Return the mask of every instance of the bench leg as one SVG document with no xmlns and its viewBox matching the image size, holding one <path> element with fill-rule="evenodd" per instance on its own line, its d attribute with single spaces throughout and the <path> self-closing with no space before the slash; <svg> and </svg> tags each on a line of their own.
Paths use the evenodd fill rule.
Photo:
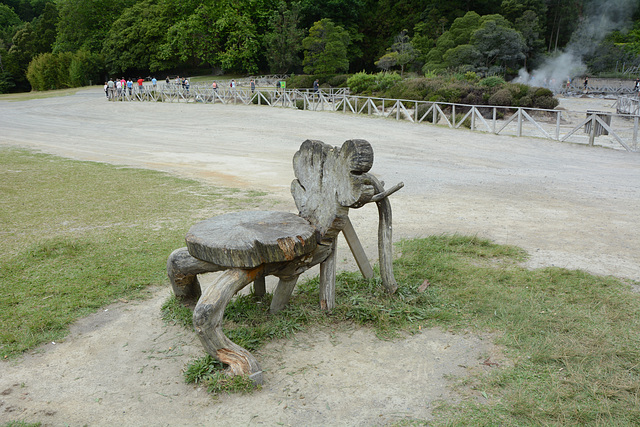
<svg viewBox="0 0 640 427">
<path fill-rule="evenodd" d="M 201 288 L 198 280 L 197 275 L 202 273 L 219 271 L 224 268 L 195 258 L 190 255 L 186 247 L 174 250 L 167 260 L 167 273 L 175 296 L 180 299 L 195 302 L 201 296 Z"/>
<path fill-rule="evenodd" d="M 228 303 L 237 292 L 253 281 L 261 274 L 263 268 L 259 267 L 252 270 L 230 269 L 221 274 L 206 290 L 200 298 L 194 310 L 193 317 L 193 323 L 196 331 L 205 349 L 210 355 L 228 366 L 228 372 L 232 375 L 247 375 L 257 384 L 263 384 L 262 371 L 256 359 L 244 348 L 234 343 L 226 337 L 222 329 L 224 311 Z"/>
<path fill-rule="evenodd" d="M 280 278 L 278 283 L 274 291 L 272 301 L 270 307 L 270 313 L 274 314 L 281 310 L 285 307 L 289 300 L 292 294 L 296 284 L 299 276 L 297 274 L 296 276 L 284 278 Z"/>
<path fill-rule="evenodd" d="M 335 289 L 336 269 L 337 243 L 335 240 L 332 245 L 332 249 L 329 255 L 320 265 L 319 290 L 319 296 L 321 309 L 330 311 L 335 308 Z"/>
<path fill-rule="evenodd" d="M 265 296 L 266 292 L 266 284 L 265 277 L 264 276 L 257 278 L 254 282 L 254 295 L 259 298 Z"/>
</svg>

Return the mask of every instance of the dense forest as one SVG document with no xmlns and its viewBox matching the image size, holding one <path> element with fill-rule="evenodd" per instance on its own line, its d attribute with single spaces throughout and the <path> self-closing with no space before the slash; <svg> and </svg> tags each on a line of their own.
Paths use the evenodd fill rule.
<svg viewBox="0 0 640 427">
<path fill-rule="evenodd" d="M 565 76 L 582 74 L 619 73 L 640 65 L 640 0 L 298 0 L 0 0 L 0 93 L 85 85 L 102 81 L 108 76 L 140 76 L 194 73 L 234 73 L 238 74 L 283 73 L 329 74 L 387 70 L 424 74 L 448 72 L 475 72 L 481 75 L 499 75 L 506 78 L 529 73 L 553 63 Z"/>
</svg>

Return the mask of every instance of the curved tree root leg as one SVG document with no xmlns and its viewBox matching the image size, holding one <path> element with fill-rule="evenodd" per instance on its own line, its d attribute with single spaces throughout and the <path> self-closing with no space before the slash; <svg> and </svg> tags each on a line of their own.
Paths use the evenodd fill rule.
<svg viewBox="0 0 640 427">
<path fill-rule="evenodd" d="M 186 247 L 175 250 L 172 252 L 167 261 L 167 273 L 175 296 L 184 301 L 191 301 L 195 303 L 201 295 L 201 288 L 196 274 L 219 271 L 223 269 L 222 267 L 197 259 L 190 255 Z"/>
<path fill-rule="evenodd" d="M 222 327 L 224 311 L 228 303 L 236 293 L 258 277 L 261 272 L 262 266 L 252 270 L 230 269 L 221 274 L 214 283 L 209 286 L 200 298 L 194 310 L 193 317 L 193 323 L 196 331 L 206 351 L 212 356 L 223 363 L 228 365 L 228 372 L 232 375 L 247 375 L 255 384 L 263 384 L 262 371 L 256 359 L 245 349 L 229 340 L 223 332 Z"/>
</svg>

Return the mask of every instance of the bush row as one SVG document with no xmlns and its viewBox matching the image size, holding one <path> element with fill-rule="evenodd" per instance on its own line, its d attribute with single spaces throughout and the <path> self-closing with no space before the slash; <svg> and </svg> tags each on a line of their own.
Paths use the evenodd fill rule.
<svg viewBox="0 0 640 427">
<path fill-rule="evenodd" d="M 101 55 L 80 50 L 74 53 L 68 52 L 64 52 L 55 54 L 51 53 L 44 53 L 35 57 L 28 65 L 26 76 L 33 89 L 39 91 L 85 86 L 91 83 L 97 84 L 100 83 L 100 70 L 104 70 L 104 61 Z"/>
<path fill-rule="evenodd" d="M 292 74 L 286 81 L 287 88 L 297 88 L 304 89 L 313 87 L 313 82 L 318 78 L 320 87 L 346 87 L 349 75 L 343 74 L 317 75 L 296 75 Z"/>
<path fill-rule="evenodd" d="M 347 80 L 347 84 L 353 93 L 369 96 L 377 96 L 386 98 L 401 99 L 435 102 L 445 102 L 475 105 L 486 105 L 520 107 L 529 107 L 547 109 L 554 109 L 559 103 L 551 91 L 545 88 L 532 87 L 522 84 L 505 82 L 502 78 L 494 76 L 481 79 L 473 72 L 448 77 L 438 76 L 403 79 L 395 73 L 385 73 L 369 74 L 362 72 L 353 75 Z"/>
</svg>

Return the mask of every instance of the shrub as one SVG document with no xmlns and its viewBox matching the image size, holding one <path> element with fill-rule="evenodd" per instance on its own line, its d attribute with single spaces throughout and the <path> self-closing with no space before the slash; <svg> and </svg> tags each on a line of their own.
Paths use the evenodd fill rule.
<svg viewBox="0 0 640 427">
<path fill-rule="evenodd" d="M 533 105 L 533 100 L 531 96 L 527 95 L 520 98 L 520 100 L 518 102 L 518 106 L 523 107 L 532 107 Z"/>
<path fill-rule="evenodd" d="M 51 54 L 53 53 L 44 53 L 35 57 L 28 66 L 26 75 L 29 82 L 34 90 L 40 91 L 63 88 L 71 86 L 69 76 L 69 65 L 71 61 L 71 53 Z"/>
<path fill-rule="evenodd" d="M 541 97 L 552 97 L 554 96 L 552 91 L 546 88 L 535 88 L 534 97 L 534 98 Z"/>
<path fill-rule="evenodd" d="M 331 77 L 327 79 L 327 83 L 332 87 L 344 87 L 347 85 L 347 81 L 349 77 L 349 75 L 343 74 L 338 74 L 340 75 L 331 76 Z"/>
<path fill-rule="evenodd" d="M 509 89 L 505 88 L 497 91 L 487 100 L 490 105 L 501 106 L 509 106 L 513 105 L 513 97 Z"/>
<path fill-rule="evenodd" d="M 477 83 L 480 79 L 478 75 L 474 72 L 472 71 L 468 71 L 470 72 L 466 72 L 464 76 L 466 80 L 467 81 L 473 83 Z"/>
<path fill-rule="evenodd" d="M 558 107 L 559 102 L 557 99 L 552 96 L 540 96 L 542 97 L 537 97 L 533 99 L 533 105 L 535 108 L 548 109 L 554 109 L 557 105 Z"/>
<path fill-rule="evenodd" d="M 287 88 L 309 88 L 313 87 L 313 83 L 316 78 L 312 75 L 293 75 L 286 80 Z"/>
<path fill-rule="evenodd" d="M 484 101 L 482 92 L 476 89 L 475 89 L 471 91 L 461 100 L 461 103 L 465 104 L 476 105 L 483 105 L 485 101 Z"/>
<path fill-rule="evenodd" d="M 507 88 L 510 92 L 514 99 L 518 100 L 522 97 L 527 95 L 529 92 L 530 86 L 520 83 L 509 83 L 508 85 L 507 83 Z"/>
<path fill-rule="evenodd" d="M 506 83 L 504 79 L 500 77 L 496 76 L 490 76 L 480 80 L 479 84 L 482 86 L 488 87 L 492 87 L 501 86 L 505 84 Z"/>
<path fill-rule="evenodd" d="M 375 79 L 376 85 L 373 91 L 384 91 L 389 89 L 395 86 L 398 82 L 402 80 L 401 76 L 394 72 L 380 72 L 375 75 Z"/>
<path fill-rule="evenodd" d="M 304 99 L 298 99 L 295 101 L 297 109 L 302 110 L 306 109 L 305 108 L 305 103 Z"/>
<path fill-rule="evenodd" d="M 367 74 L 366 72 L 362 71 L 363 72 L 356 73 L 347 79 L 347 85 L 353 93 L 362 93 L 366 91 L 371 92 L 375 84 L 375 76 Z"/>
<path fill-rule="evenodd" d="M 79 51 L 75 53 L 63 52 L 55 54 L 51 53 L 46 53 L 39 55 L 32 59 L 27 69 L 27 78 L 34 90 L 47 90 L 81 86 L 89 84 L 91 82 L 98 82 L 104 66 L 104 63 L 101 56 L 84 51 Z"/>
</svg>

